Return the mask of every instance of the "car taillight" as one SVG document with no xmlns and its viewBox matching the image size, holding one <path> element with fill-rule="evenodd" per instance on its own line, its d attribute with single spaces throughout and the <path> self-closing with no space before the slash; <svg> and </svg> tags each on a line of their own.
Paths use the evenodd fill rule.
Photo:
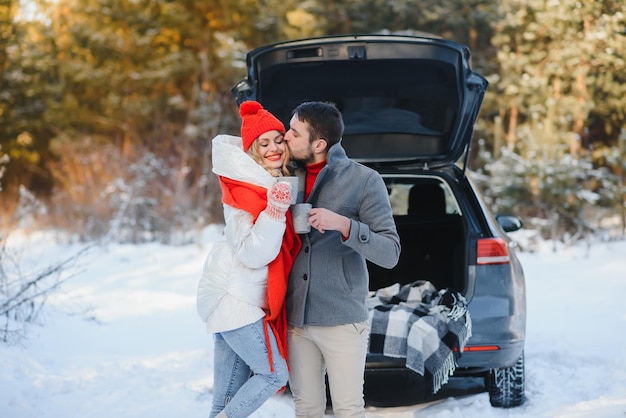
<svg viewBox="0 0 626 418">
<path fill-rule="evenodd" d="M 507 243 L 503 238 L 487 238 L 483 239 L 479 239 L 477 246 L 477 265 L 498 264 L 506 264 L 510 262 L 510 258 Z"/>
<path fill-rule="evenodd" d="M 495 351 L 500 350 L 500 347 L 496 345 L 488 345 L 486 346 L 465 346 L 463 352 L 469 352 L 488 351 Z M 460 351 L 456 347 L 452 349 L 453 352 L 457 352 Z"/>
</svg>

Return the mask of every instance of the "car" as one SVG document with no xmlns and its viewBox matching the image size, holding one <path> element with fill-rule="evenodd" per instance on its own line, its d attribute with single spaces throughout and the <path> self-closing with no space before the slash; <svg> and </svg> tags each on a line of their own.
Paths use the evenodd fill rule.
<svg viewBox="0 0 626 418">
<path fill-rule="evenodd" d="M 342 143 L 349 157 L 378 171 L 386 183 L 402 248 L 398 264 L 390 271 L 368 263 L 371 292 L 396 283 L 407 284 L 418 278 L 429 280 L 439 289 L 445 288 L 460 292 L 466 300 L 471 320 L 471 335 L 462 353 L 457 353 L 454 377 L 472 376 L 483 378 L 492 406 L 505 408 L 518 406 L 524 402 L 524 353 L 526 326 L 526 297 L 524 271 L 516 254 L 515 241 L 508 235 L 522 227 L 521 219 L 513 215 L 494 216 L 471 177 L 468 165 L 474 127 L 488 84 L 484 77 L 472 69 L 470 48 L 452 41 L 429 36 L 376 34 L 319 37 L 268 44 L 249 51 L 246 58 L 247 76 L 231 88 L 236 101 L 257 100 L 288 125 L 292 110 L 303 101 L 333 101 L 343 114 L 345 127 Z M 407 371 L 403 360 L 369 352 L 366 365 L 366 383 L 371 376 Z"/>
</svg>

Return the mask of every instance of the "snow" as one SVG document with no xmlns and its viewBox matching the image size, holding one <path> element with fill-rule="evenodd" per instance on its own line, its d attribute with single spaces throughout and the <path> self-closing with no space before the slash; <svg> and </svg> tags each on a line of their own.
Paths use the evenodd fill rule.
<svg viewBox="0 0 626 418">
<path fill-rule="evenodd" d="M 22 346 L 0 345 L 0 418 L 57 418 L 205 417 L 209 414 L 212 386 L 212 343 L 195 311 L 195 290 L 204 255 L 220 232 L 219 225 L 205 229 L 201 245 L 169 246 L 155 244 L 94 246 L 81 257 L 78 264 L 66 272 L 69 278 L 48 300 L 38 325 L 31 328 L 29 337 Z M 624 417 L 626 413 L 626 306 L 623 301 L 626 290 L 626 240 L 558 249 L 555 253 L 547 242 L 534 253 L 524 252 L 519 254 L 526 272 L 528 307 L 526 354 L 526 402 L 515 409 L 499 409 L 490 407 L 487 393 L 471 379 L 452 379 L 435 400 L 417 404 L 405 401 L 402 406 L 367 406 L 367 417 L 403 418 L 412 417 L 437 418 L 475 417 L 488 418 L 518 417 L 601 418 Z M 56 244 L 45 235 L 28 239 L 12 239 L 9 248 L 23 248 L 22 261 L 25 266 L 42 267 L 78 251 L 82 246 L 75 244 Z M 289 392 L 270 398 L 253 416 L 259 418 L 295 416 Z"/>
</svg>

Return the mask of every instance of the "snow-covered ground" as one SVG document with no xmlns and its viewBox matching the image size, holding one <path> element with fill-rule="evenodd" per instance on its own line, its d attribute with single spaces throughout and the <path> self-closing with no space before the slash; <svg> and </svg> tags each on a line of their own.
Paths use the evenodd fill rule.
<svg viewBox="0 0 626 418">
<path fill-rule="evenodd" d="M 23 348 L 0 345 L 0 418 L 132 418 L 207 417 L 210 408 L 212 384 L 212 343 L 195 311 L 195 290 L 204 255 L 221 230 L 215 225 L 204 232 L 203 244 L 173 247 L 155 244 L 137 245 L 111 245 L 91 248 L 68 273 L 75 274 L 47 301 L 39 326 L 33 327 Z M 441 418 L 567 417 L 624 418 L 626 411 L 626 241 L 563 249 L 555 253 L 548 245 L 536 252 L 520 254 L 526 272 L 528 305 L 526 356 L 526 403 L 519 408 L 497 410 L 489 405 L 488 396 L 483 390 L 442 391 L 438 400 L 416 405 L 366 408 L 369 417 L 404 418 L 408 417 Z M 80 245 L 55 245 L 44 235 L 28 241 L 13 239 L 10 249 L 22 247 L 22 268 L 40 268 L 80 250 Z M 274 396 L 253 417 L 293 417 L 293 403 L 288 393 Z"/>
</svg>

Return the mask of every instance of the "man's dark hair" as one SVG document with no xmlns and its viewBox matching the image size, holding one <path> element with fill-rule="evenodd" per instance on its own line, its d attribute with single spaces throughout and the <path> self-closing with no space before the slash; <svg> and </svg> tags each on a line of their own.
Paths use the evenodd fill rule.
<svg viewBox="0 0 626 418">
<path fill-rule="evenodd" d="M 312 140 L 319 138 L 325 139 L 328 144 L 328 148 L 339 142 L 343 135 L 344 125 L 341 113 L 333 103 L 315 101 L 313 102 L 305 102 L 296 107 L 292 113 L 297 116 L 300 121 L 309 123 L 310 128 L 309 133 Z"/>
</svg>

